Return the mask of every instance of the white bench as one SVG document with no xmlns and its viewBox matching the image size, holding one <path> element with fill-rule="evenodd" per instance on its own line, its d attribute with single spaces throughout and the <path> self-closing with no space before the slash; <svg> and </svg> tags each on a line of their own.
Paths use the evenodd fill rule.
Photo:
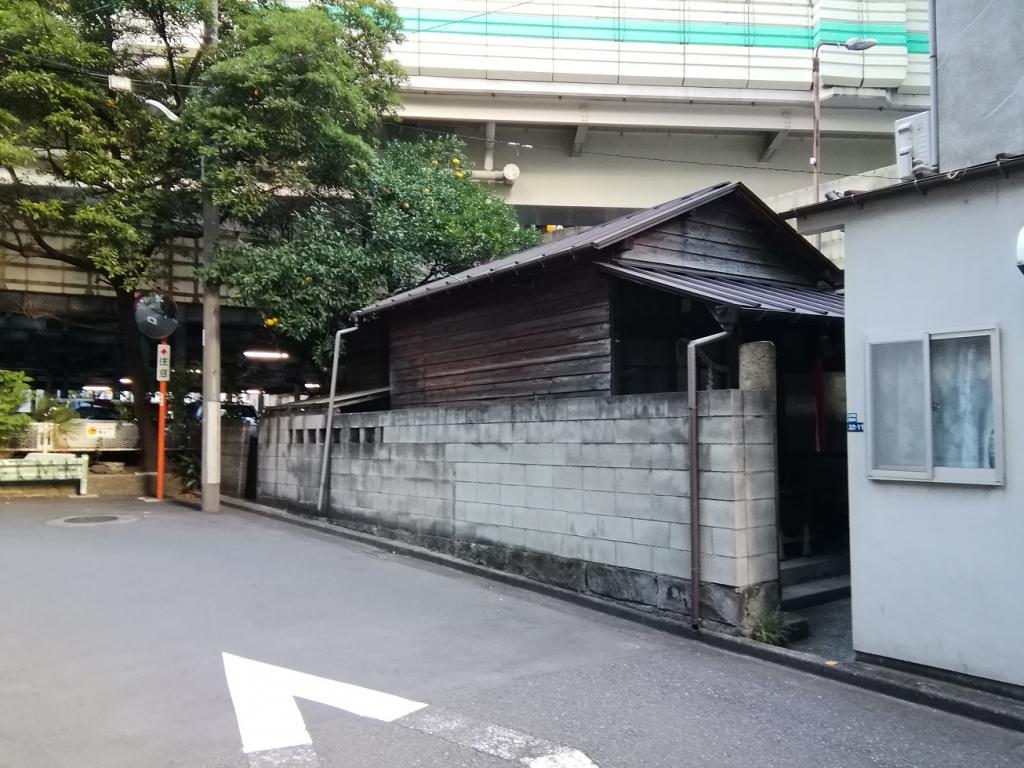
<svg viewBox="0 0 1024 768">
<path fill-rule="evenodd" d="M 0 459 L 0 483 L 17 482 L 46 482 L 75 481 L 79 483 L 79 495 L 87 495 L 89 470 L 88 455 L 77 456 L 70 454 L 38 453 L 30 453 L 23 459 Z"/>
</svg>

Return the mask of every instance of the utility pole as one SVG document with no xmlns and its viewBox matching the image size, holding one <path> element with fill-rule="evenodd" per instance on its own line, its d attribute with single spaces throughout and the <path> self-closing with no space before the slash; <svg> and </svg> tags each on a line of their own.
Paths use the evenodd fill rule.
<svg viewBox="0 0 1024 768">
<path fill-rule="evenodd" d="M 220 507 L 221 450 L 221 345 L 220 322 L 220 286 L 203 283 L 203 337 L 202 382 L 203 407 L 202 422 L 202 466 L 201 477 L 202 511 L 207 512 L 218 512 Z M 212 266 L 219 236 L 219 213 L 213 199 L 204 169 L 201 187 L 203 244 L 202 251 L 204 267 Z M 215 50 L 219 41 L 218 26 L 218 0 L 207 0 L 203 39 L 204 53 L 209 57 Z"/>
</svg>

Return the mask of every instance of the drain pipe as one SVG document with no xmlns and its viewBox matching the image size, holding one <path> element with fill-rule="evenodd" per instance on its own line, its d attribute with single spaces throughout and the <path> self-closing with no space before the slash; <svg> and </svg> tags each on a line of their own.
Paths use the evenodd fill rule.
<svg viewBox="0 0 1024 768">
<path fill-rule="evenodd" d="M 328 405 L 325 416 L 325 427 L 318 495 L 316 509 L 318 513 L 322 513 L 324 505 L 332 438 L 333 420 L 340 352 L 341 337 L 359 329 L 356 325 L 348 328 L 338 330 L 335 335 L 332 373 Z"/>
<path fill-rule="evenodd" d="M 938 69 L 937 26 L 936 12 L 937 0 L 929 0 L 929 53 L 930 75 L 930 143 L 931 153 L 930 162 L 937 174 L 940 170 L 938 97 L 939 91 Z"/>
<path fill-rule="evenodd" d="M 514 163 L 507 164 L 500 170 L 495 170 L 496 124 L 493 120 L 485 124 L 485 150 L 482 170 L 472 171 L 471 178 L 477 181 L 499 182 L 511 187 L 520 175 L 520 168 Z"/>
<path fill-rule="evenodd" d="M 701 578 L 700 555 L 699 450 L 699 438 L 697 396 L 697 369 L 696 352 L 699 347 L 716 342 L 729 336 L 731 331 L 724 331 L 690 341 L 687 346 L 687 383 L 690 496 L 691 567 L 690 571 L 691 585 L 690 614 L 693 629 L 700 629 L 700 590 Z"/>
<path fill-rule="evenodd" d="M 485 127 L 485 143 L 484 166 L 484 171 L 494 171 L 495 146 L 496 140 L 496 122 L 490 120 Z"/>
</svg>

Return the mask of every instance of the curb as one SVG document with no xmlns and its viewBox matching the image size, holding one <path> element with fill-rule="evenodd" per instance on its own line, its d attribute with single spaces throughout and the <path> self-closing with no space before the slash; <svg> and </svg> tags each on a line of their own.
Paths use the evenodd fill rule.
<svg viewBox="0 0 1024 768">
<path fill-rule="evenodd" d="M 1024 701 L 997 695 L 985 691 L 862 662 L 839 662 L 808 654 L 710 630 L 694 630 L 685 623 L 577 593 L 399 541 L 360 532 L 335 524 L 248 501 L 222 496 L 224 506 L 404 555 L 571 603 L 728 651 L 774 663 L 857 687 L 1008 729 L 1024 731 Z"/>
</svg>

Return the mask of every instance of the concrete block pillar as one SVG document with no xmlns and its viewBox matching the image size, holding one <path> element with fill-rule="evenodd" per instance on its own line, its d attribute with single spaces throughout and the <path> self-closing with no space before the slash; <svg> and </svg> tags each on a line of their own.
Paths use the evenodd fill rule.
<svg viewBox="0 0 1024 768">
<path fill-rule="evenodd" d="M 750 391 L 768 391 L 775 392 L 777 388 L 776 365 L 776 348 L 772 342 L 763 341 L 742 344 L 739 349 L 739 386 L 741 390 Z"/>
<path fill-rule="evenodd" d="M 776 417 L 777 395 L 776 352 L 774 343 L 762 341 L 743 344 L 739 350 L 739 379 L 743 402 L 744 491 L 740 503 L 743 507 L 742 521 L 736 534 L 745 554 L 741 584 L 746 583 L 749 600 L 745 603 L 745 624 L 778 605 L 780 595 L 778 581 L 778 450 Z"/>
</svg>

